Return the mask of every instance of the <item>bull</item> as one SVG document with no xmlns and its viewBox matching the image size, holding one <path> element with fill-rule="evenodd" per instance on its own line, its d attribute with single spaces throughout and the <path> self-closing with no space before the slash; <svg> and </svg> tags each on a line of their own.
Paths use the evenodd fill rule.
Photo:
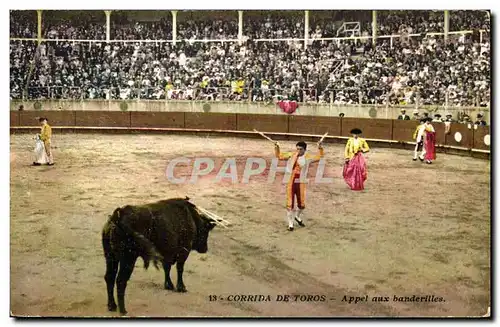
<svg viewBox="0 0 500 327">
<path fill-rule="evenodd" d="M 216 220 L 206 215 L 186 198 L 178 198 L 165 200 L 143 205 L 128 205 L 115 209 L 105 224 L 102 231 L 102 242 L 106 264 L 105 282 L 107 286 L 108 304 L 108 311 L 116 311 L 117 307 L 114 297 L 114 285 L 116 280 L 118 306 L 120 314 L 127 314 L 125 307 L 125 292 L 127 284 L 132 274 L 137 258 L 142 257 L 146 271 L 152 261 L 156 269 L 160 269 L 159 264 L 163 265 L 165 275 L 164 288 L 168 290 L 175 290 L 170 275 L 171 266 L 176 264 L 177 272 L 176 292 L 187 292 L 183 279 L 184 265 L 192 249 L 202 254 L 208 252 L 208 239 L 209 233 L 217 224 Z"/>
</svg>

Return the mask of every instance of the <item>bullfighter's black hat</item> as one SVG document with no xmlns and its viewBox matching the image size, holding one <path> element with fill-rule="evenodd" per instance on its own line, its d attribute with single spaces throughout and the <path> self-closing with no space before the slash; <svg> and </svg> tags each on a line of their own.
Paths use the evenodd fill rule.
<svg viewBox="0 0 500 327">
<path fill-rule="evenodd" d="M 362 134 L 362 132 L 359 128 L 355 128 L 351 130 L 350 133 L 356 135 Z"/>
</svg>

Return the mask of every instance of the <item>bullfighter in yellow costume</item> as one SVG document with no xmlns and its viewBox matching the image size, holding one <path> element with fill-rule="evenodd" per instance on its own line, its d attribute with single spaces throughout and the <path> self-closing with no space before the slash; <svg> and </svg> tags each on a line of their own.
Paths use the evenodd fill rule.
<svg viewBox="0 0 500 327">
<path fill-rule="evenodd" d="M 315 155 L 306 152 L 307 146 L 305 142 L 301 141 L 296 144 L 296 152 L 289 152 L 281 153 L 279 145 L 276 141 L 275 146 L 275 157 L 281 160 L 291 160 L 292 165 L 286 166 L 291 168 L 290 178 L 287 185 L 287 200 L 286 205 L 287 211 L 288 231 L 294 231 L 294 219 L 301 227 L 305 226 L 301 218 L 301 216 L 305 208 L 305 196 L 306 184 L 301 182 L 301 170 L 307 165 L 312 162 L 319 161 L 324 155 L 324 151 L 321 143 L 318 143 L 319 154 Z M 295 205 L 298 208 L 294 217 L 294 209 Z"/>
<path fill-rule="evenodd" d="M 48 123 L 48 119 L 46 118 L 40 118 L 39 121 L 42 124 L 40 136 L 41 141 L 43 141 L 48 160 L 48 165 L 53 165 L 53 158 L 51 150 L 51 138 L 52 132 L 51 127 Z"/>
<path fill-rule="evenodd" d="M 368 145 L 365 139 L 359 137 L 362 132 L 360 129 L 356 128 L 350 131 L 353 136 L 348 139 L 345 149 L 344 158 L 345 156 L 345 163 L 343 173 L 344 180 L 352 190 L 359 191 L 364 190 L 364 183 L 367 178 L 367 171 L 365 158 L 361 154 L 370 150 Z"/>
</svg>

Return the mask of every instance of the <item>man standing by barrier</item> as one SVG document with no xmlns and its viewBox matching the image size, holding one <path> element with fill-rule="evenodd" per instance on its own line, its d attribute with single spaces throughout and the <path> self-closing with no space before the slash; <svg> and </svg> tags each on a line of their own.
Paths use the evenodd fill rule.
<svg viewBox="0 0 500 327">
<path fill-rule="evenodd" d="M 43 141 L 48 160 L 47 164 L 51 166 L 54 165 L 53 160 L 52 152 L 51 151 L 51 136 L 52 134 L 51 127 L 48 123 L 48 119 L 43 117 L 39 118 L 39 120 L 42 126 L 41 128 L 40 139 Z"/>
<path fill-rule="evenodd" d="M 419 111 L 420 110 L 416 109 L 413 111 L 413 115 L 412 120 L 420 120 L 419 113 Z"/>
<path fill-rule="evenodd" d="M 401 109 L 401 113 L 398 117 L 398 120 L 410 120 L 410 118 L 407 114 L 406 116 L 406 111 L 405 109 Z"/>
<path fill-rule="evenodd" d="M 296 144 L 296 152 L 292 152 L 280 153 L 280 149 L 278 141 L 275 144 L 275 157 L 281 160 L 287 160 L 291 158 L 291 173 L 287 186 L 287 201 L 286 205 L 287 211 L 288 231 L 294 231 L 294 219 L 301 227 L 305 226 L 301 218 L 301 216 L 305 208 L 305 194 L 306 184 L 301 181 L 301 174 L 303 168 L 308 164 L 312 162 L 319 161 L 324 155 L 324 151 L 320 141 L 318 144 L 319 154 L 315 155 L 306 153 L 307 145 L 305 142 L 301 141 Z M 294 218 L 294 208 L 296 202 L 297 212 Z M 290 173 L 288 170 L 289 164 L 287 167 L 287 173 Z M 307 176 L 302 176 L 304 178 Z"/>
<path fill-rule="evenodd" d="M 487 124 L 484 120 L 483 115 L 482 113 L 478 113 L 477 115 L 477 119 L 475 123 L 473 124 L 481 126 L 486 126 Z"/>
</svg>

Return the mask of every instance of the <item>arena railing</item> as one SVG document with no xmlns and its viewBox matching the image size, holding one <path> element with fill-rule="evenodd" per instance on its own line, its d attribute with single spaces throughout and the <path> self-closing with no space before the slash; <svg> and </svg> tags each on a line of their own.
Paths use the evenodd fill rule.
<svg viewBox="0 0 500 327">
<path fill-rule="evenodd" d="M 180 88 L 176 87 L 171 89 L 178 94 L 180 92 L 189 93 L 192 99 L 181 99 L 168 97 L 168 92 L 165 88 L 147 87 L 138 88 L 134 87 L 130 88 L 104 88 L 92 85 L 90 85 L 84 88 L 78 87 L 51 86 L 47 87 L 28 87 L 28 98 L 24 98 L 25 100 L 62 99 L 74 100 L 78 99 L 83 100 L 95 99 L 104 100 L 121 100 L 125 101 L 136 100 L 145 100 L 168 101 L 172 100 L 193 101 L 216 101 L 212 95 L 216 94 L 216 99 L 227 99 L 233 96 L 243 96 L 243 99 L 237 101 L 255 102 L 260 100 L 254 100 L 254 96 L 258 97 L 262 97 L 262 102 L 280 97 L 285 98 L 292 94 L 291 89 L 255 88 L 244 87 L 240 92 L 236 91 L 234 87 L 195 87 L 191 88 L 185 87 Z M 91 98 L 87 97 L 87 93 L 92 87 L 103 93 L 107 96 L 103 98 Z M 162 91 L 160 98 L 155 98 L 155 96 L 145 98 L 141 95 L 145 92 L 155 94 L 159 91 Z M 313 88 L 301 88 L 304 94 L 304 100 L 308 99 L 306 94 L 318 91 Z M 121 97 L 121 90 L 132 92 L 132 96 L 125 98 Z M 75 96 L 67 98 L 63 96 L 75 94 Z M 307 102 L 303 101 L 298 100 L 298 102 Z M 40 95 L 38 98 L 34 95 Z"/>
<path fill-rule="evenodd" d="M 377 36 L 376 39 L 389 39 L 391 50 L 394 44 L 394 40 L 409 37 L 409 38 L 416 37 L 422 37 L 443 36 L 446 34 L 442 32 L 429 32 L 427 33 L 398 34 L 390 35 L 385 35 Z M 357 40 L 362 41 L 372 40 L 374 36 L 350 36 L 348 37 L 310 38 L 306 40 L 310 43 L 317 41 L 336 41 L 336 42 Z M 302 42 L 307 41 L 303 38 L 280 38 L 278 39 L 255 39 L 254 42 Z M 464 30 L 462 31 L 456 31 L 448 32 L 448 35 L 467 35 L 475 33 L 473 30 Z M 484 42 L 483 41 L 483 33 L 490 33 L 485 30 L 479 30 L 480 34 L 480 43 Z"/>
<path fill-rule="evenodd" d="M 172 43 L 176 42 L 197 43 L 209 43 L 240 42 L 240 39 L 190 39 L 164 40 L 122 40 L 112 39 L 108 40 L 102 39 L 98 40 L 82 39 L 75 39 L 27 38 L 12 38 L 11 36 L 10 41 L 17 41 L 64 42 L 95 43 Z M 310 38 L 269 38 L 251 39 L 246 37 L 248 40 L 256 42 L 298 42 L 331 41 L 336 41 L 369 40 L 373 39 L 373 36 L 348 36 L 350 37 Z M 391 47 L 394 39 L 406 37 L 445 36 L 445 33 L 441 32 L 429 32 L 427 33 L 416 33 L 405 35 L 401 34 L 385 35 L 377 36 L 376 39 L 390 39 Z M 474 30 L 464 30 L 462 31 L 452 31 L 448 32 L 448 35 L 465 35 L 472 34 Z M 482 30 L 478 30 L 480 34 L 480 41 L 482 44 L 483 38 L 483 34 L 490 31 Z"/>
<path fill-rule="evenodd" d="M 183 92 L 185 95 L 190 89 L 191 99 L 169 98 L 166 90 L 153 87 L 134 88 L 103 88 L 91 85 L 84 88 L 76 87 L 53 86 L 45 87 L 28 87 L 28 100 L 44 100 L 42 99 L 61 100 L 89 100 L 93 99 L 98 100 L 121 100 L 125 101 L 136 100 L 144 100 L 167 101 L 176 100 L 183 101 L 221 101 L 256 102 L 267 102 L 280 99 L 287 100 L 295 92 L 291 88 L 245 88 L 239 93 L 232 87 L 209 87 L 203 88 L 199 87 L 191 88 L 185 87 L 172 89 L 175 93 Z M 387 105 L 384 103 L 363 103 L 362 100 L 363 93 L 360 88 L 329 89 L 320 94 L 316 88 L 300 88 L 295 91 L 302 91 L 303 97 L 298 96 L 296 101 L 300 103 L 320 103 L 319 97 L 323 96 L 325 92 L 330 92 L 329 102 L 322 102 L 334 105 Z M 358 92 L 358 97 L 355 102 L 351 104 L 343 103 L 335 103 L 335 95 L 337 92 L 354 91 Z M 94 88 L 106 95 L 104 98 L 93 98 L 87 97 L 88 90 Z M 142 94 L 149 91 L 151 94 L 155 94 L 161 90 L 162 92 L 160 98 L 153 96 L 144 98 Z M 121 98 L 121 90 L 129 91 L 133 94 L 125 98 Z M 243 98 L 236 100 L 227 100 L 233 96 L 243 96 Z M 383 89 L 373 88 L 369 90 L 379 91 L 383 91 Z M 217 95 L 214 100 L 213 94 Z M 316 97 L 311 95 L 316 93 Z M 33 95 L 41 95 L 38 97 Z"/>
<path fill-rule="evenodd" d="M 133 94 L 125 99 L 121 97 L 121 88 L 103 88 L 91 85 L 85 88 L 60 86 L 38 87 L 28 87 L 28 98 L 12 98 L 16 100 L 79 100 L 83 101 L 92 100 L 101 100 L 140 101 L 144 100 L 157 101 L 231 102 L 265 102 L 269 103 L 281 99 L 286 100 L 294 92 L 289 88 L 274 89 L 252 88 L 245 87 L 239 95 L 234 93 L 234 87 L 221 87 L 191 88 L 192 94 L 191 99 L 168 98 L 166 90 L 161 88 L 162 93 L 159 99 L 154 96 L 144 98 L 142 94 L 149 91 L 153 95 L 161 89 L 155 87 L 133 88 L 125 88 Z M 343 88 L 328 89 L 321 93 L 315 88 L 301 88 L 304 97 L 300 97 L 296 100 L 303 105 L 357 106 L 376 107 L 397 107 L 415 109 L 430 107 L 447 109 L 469 107 L 473 108 L 480 107 L 481 99 L 479 95 L 469 103 L 462 103 L 458 106 L 454 105 L 454 101 L 449 99 L 450 90 L 446 90 L 445 99 L 442 103 L 424 105 L 425 101 L 419 97 L 419 92 L 415 92 L 415 98 L 413 103 L 407 104 L 400 103 L 406 96 L 387 93 L 384 89 L 376 88 L 364 89 L 353 87 Z M 346 93 L 350 91 L 357 91 L 359 97 L 352 103 L 341 102 L 336 100 L 336 95 L 341 91 Z M 368 91 L 383 91 L 379 96 L 384 99 L 373 103 L 370 98 L 365 104 L 363 100 Z M 88 98 L 87 93 L 90 88 L 94 88 L 104 93 L 106 97 Z M 172 89 L 178 92 L 188 93 L 188 87 Z M 325 92 L 329 92 L 329 101 L 322 101 Z M 316 97 L 312 98 L 306 94 L 316 92 Z M 390 102 L 391 96 L 395 97 L 396 103 Z M 261 100 L 254 99 L 254 95 L 261 96 Z M 487 105 L 484 110 L 489 111 L 489 100 Z M 243 97 L 236 100 L 231 98 L 239 96 Z M 215 100 L 211 95 L 216 94 Z"/>
</svg>

